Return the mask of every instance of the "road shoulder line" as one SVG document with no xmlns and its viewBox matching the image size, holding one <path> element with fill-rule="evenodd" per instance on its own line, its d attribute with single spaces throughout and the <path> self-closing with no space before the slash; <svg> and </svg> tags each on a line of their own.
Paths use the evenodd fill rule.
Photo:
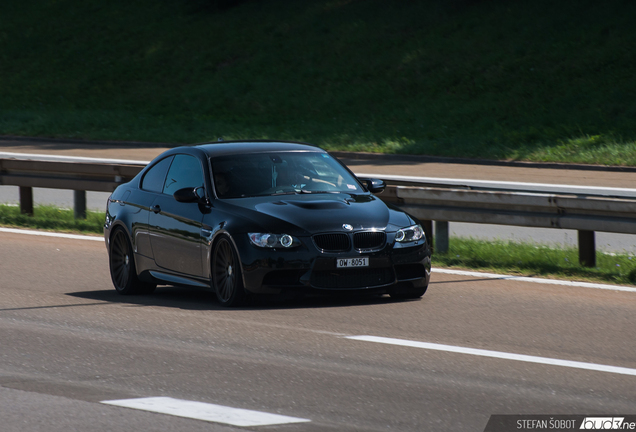
<svg viewBox="0 0 636 432">
<path fill-rule="evenodd" d="M 100 236 L 94 236 L 75 234 L 70 234 L 64 233 L 43 231 L 22 229 L 0 227 L 0 232 L 5 232 L 7 233 L 18 234 L 40 236 L 63 238 L 78 240 L 82 240 L 97 241 L 104 242 L 104 238 Z"/>
<path fill-rule="evenodd" d="M 626 286 L 574 281 L 560 280 L 539 278 L 520 276 L 469 271 L 440 268 L 435 268 L 431 271 L 434 273 L 438 273 L 476 277 L 488 279 L 495 279 L 517 281 L 533 283 L 559 285 L 563 286 L 576 287 L 610 290 L 636 293 L 636 287 L 630 287 Z"/>
</svg>

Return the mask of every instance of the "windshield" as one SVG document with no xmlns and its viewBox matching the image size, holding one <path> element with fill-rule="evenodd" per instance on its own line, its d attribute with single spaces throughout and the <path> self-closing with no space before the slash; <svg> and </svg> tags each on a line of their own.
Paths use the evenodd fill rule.
<svg viewBox="0 0 636 432">
<path fill-rule="evenodd" d="M 310 193 L 336 193 L 340 192 L 355 193 L 360 193 L 364 192 L 357 180 L 337 161 L 326 153 L 308 152 L 278 152 L 274 153 L 243 154 L 211 158 L 211 163 L 216 192 L 219 198 L 235 198 L 242 197 Z"/>
</svg>

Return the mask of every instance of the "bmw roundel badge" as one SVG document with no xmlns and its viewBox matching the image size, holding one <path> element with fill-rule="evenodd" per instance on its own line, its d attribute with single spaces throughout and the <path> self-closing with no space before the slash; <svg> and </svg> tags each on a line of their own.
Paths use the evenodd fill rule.
<svg viewBox="0 0 636 432">
<path fill-rule="evenodd" d="M 344 230 L 351 231 L 353 230 L 353 226 L 349 224 L 343 224 L 343 226 L 342 226 Z"/>
</svg>

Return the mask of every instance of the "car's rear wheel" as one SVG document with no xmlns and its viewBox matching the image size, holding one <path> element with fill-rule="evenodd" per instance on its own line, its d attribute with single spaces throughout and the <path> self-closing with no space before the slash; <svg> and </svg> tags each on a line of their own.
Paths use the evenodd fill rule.
<svg viewBox="0 0 636 432">
<path fill-rule="evenodd" d="M 109 245 L 109 259 L 111 279 L 116 290 L 119 294 L 127 295 L 136 294 L 148 294 L 153 292 L 156 287 L 156 285 L 140 281 L 137 275 L 133 254 L 132 247 L 127 235 L 124 230 L 120 228 L 116 228 L 111 238 Z"/>
<path fill-rule="evenodd" d="M 222 237 L 216 242 L 212 256 L 212 276 L 213 286 L 216 292 L 217 297 L 221 305 L 228 307 L 235 307 L 244 303 L 247 296 L 243 284 L 238 256 L 233 246 L 227 237 Z"/>
</svg>

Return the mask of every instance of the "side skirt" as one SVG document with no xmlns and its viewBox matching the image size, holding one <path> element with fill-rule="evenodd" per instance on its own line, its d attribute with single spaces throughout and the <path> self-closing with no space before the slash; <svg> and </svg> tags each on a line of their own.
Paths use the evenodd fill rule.
<svg viewBox="0 0 636 432">
<path fill-rule="evenodd" d="M 157 271 L 149 271 L 151 276 L 158 281 L 163 282 L 167 284 L 174 285 L 180 285 L 189 286 L 209 289 L 211 284 L 200 281 L 188 278 L 178 276 Z"/>
</svg>

